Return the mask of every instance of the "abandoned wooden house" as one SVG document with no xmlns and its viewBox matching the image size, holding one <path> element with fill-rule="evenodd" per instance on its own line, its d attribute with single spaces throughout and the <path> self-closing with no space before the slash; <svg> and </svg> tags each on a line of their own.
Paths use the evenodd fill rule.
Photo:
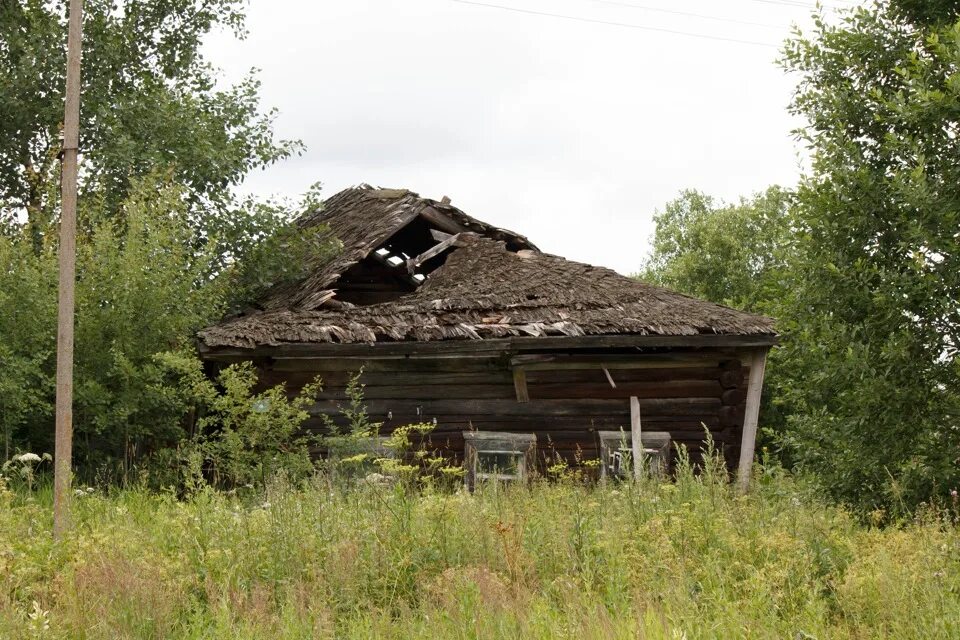
<svg viewBox="0 0 960 640">
<path fill-rule="evenodd" d="M 286 383 L 291 394 L 319 374 L 325 385 L 309 426 L 320 428 L 320 414 L 337 416 L 349 377 L 362 368 L 366 407 L 385 435 L 401 424 L 435 423 L 426 445 L 465 464 L 469 483 L 482 476 L 521 477 L 559 457 L 573 463 L 598 459 L 602 475 L 622 474 L 621 460 L 646 452 L 655 470 L 670 466 L 678 444 L 686 445 L 695 459 L 708 432 L 745 483 L 752 464 L 765 356 L 777 339 L 772 320 L 648 285 L 608 270 L 543 253 L 525 237 L 472 218 L 443 199 L 436 202 L 406 190 L 362 187 L 345 190 L 328 199 L 321 211 L 305 214 L 298 223 L 303 229 L 322 223 L 343 244 L 340 253 L 313 264 L 305 280 L 271 289 L 256 308 L 199 332 L 201 357 L 213 365 L 252 359 L 264 384 Z"/>
</svg>

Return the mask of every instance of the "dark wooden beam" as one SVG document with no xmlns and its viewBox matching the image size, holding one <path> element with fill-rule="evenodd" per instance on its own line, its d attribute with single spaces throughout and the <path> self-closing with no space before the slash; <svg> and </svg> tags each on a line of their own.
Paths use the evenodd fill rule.
<svg viewBox="0 0 960 640">
<path fill-rule="evenodd" d="M 426 206 L 418 214 L 429 223 L 445 232 L 453 234 L 469 231 L 470 230 L 464 227 L 433 207 Z"/>
<path fill-rule="evenodd" d="M 687 336 L 627 335 L 570 337 L 566 336 L 501 338 L 496 339 L 388 342 L 360 343 L 286 343 L 275 345 L 262 345 L 248 349 L 229 347 L 207 347 L 201 344 L 200 351 L 204 357 L 215 359 L 224 356 L 320 357 L 364 356 L 374 358 L 388 356 L 434 357 L 446 354 L 460 356 L 471 354 L 518 354 L 525 351 L 547 350 L 554 351 L 607 348 L 686 348 L 769 347 L 777 342 L 776 335 L 742 335 L 700 334 Z"/>
</svg>

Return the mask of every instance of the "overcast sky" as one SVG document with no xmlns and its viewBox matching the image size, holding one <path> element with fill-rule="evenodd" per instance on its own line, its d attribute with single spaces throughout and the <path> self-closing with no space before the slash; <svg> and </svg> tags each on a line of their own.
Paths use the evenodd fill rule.
<svg viewBox="0 0 960 640">
<path fill-rule="evenodd" d="M 654 212 L 688 186 L 731 201 L 774 184 L 793 185 L 801 170 L 801 152 L 790 132 L 798 123 L 785 111 L 795 81 L 775 64 L 779 46 L 795 23 L 807 27 L 813 3 L 804 0 L 503 0 L 252 0 L 248 14 L 249 37 L 241 42 L 223 33 L 210 38 L 206 52 L 230 82 L 252 67 L 259 67 L 264 105 L 278 108 L 277 134 L 305 141 L 307 152 L 249 177 L 244 190 L 259 194 L 298 195 L 320 180 L 327 196 L 358 183 L 407 188 L 437 200 L 445 194 L 469 214 L 528 236 L 541 250 L 631 273 L 637 271 L 648 250 Z"/>
</svg>

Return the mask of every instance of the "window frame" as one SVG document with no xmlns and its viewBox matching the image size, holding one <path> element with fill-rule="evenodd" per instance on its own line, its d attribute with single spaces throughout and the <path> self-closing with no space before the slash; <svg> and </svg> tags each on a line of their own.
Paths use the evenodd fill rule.
<svg viewBox="0 0 960 640">
<path fill-rule="evenodd" d="M 641 444 L 645 458 L 649 460 L 647 471 L 653 478 L 663 478 L 669 472 L 670 464 L 670 452 L 672 440 L 671 433 L 664 431 L 647 431 L 641 433 Z M 611 473 L 611 458 L 618 452 L 628 452 L 632 457 L 632 434 L 624 430 L 616 431 L 597 431 L 600 442 L 601 479 L 625 479 L 629 477 L 629 472 L 615 474 Z"/>
<path fill-rule="evenodd" d="M 536 439 L 535 433 L 515 433 L 488 431 L 467 431 L 462 433 L 464 438 L 464 484 L 470 491 L 474 490 L 478 481 L 493 480 L 499 482 L 527 482 L 535 461 Z M 478 470 L 479 459 L 484 452 L 519 456 L 516 473 L 496 473 L 482 472 Z"/>
</svg>

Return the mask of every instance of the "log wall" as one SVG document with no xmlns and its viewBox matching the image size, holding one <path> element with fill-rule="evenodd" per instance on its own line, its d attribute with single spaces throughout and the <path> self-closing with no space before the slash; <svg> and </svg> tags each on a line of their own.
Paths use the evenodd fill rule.
<svg viewBox="0 0 960 640">
<path fill-rule="evenodd" d="M 363 368 L 364 399 L 371 420 L 383 423 L 382 435 L 401 425 L 417 422 L 437 422 L 428 446 L 456 460 L 463 454 L 463 430 L 535 432 L 539 460 L 560 457 L 572 462 L 598 457 L 598 430 L 630 430 L 629 397 L 639 397 L 643 430 L 669 432 L 674 442 L 686 445 L 696 461 L 704 438 L 704 426 L 708 428 L 732 469 L 738 462 L 741 427 L 745 408 L 746 370 L 736 358 L 705 355 L 686 359 L 622 358 L 606 368 L 617 387 L 613 388 L 600 364 L 565 364 L 555 369 L 543 364 L 524 369 L 529 401 L 518 402 L 510 361 L 504 357 L 401 358 L 368 360 L 357 358 L 288 358 L 260 364 L 261 383 L 267 386 L 284 382 L 292 395 L 319 374 L 325 384 L 320 400 L 312 409 L 307 428 L 322 429 L 321 413 L 340 421 L 340 407 L 347 403 L 346 388 L 349 377 Z"/>
</svg>

